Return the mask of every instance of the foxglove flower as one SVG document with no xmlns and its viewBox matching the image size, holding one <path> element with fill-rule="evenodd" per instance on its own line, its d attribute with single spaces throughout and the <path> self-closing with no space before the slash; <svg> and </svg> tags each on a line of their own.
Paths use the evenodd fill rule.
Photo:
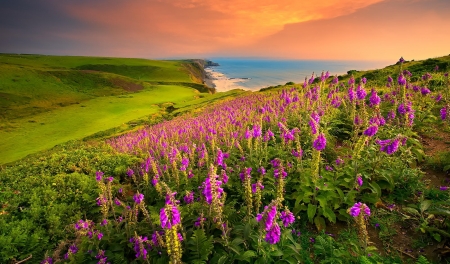
<svg viewBox="0 0 450 264">
<path fill-rule="evenodd" d="M 253 184 L 252 185 L 252 193 L 256 193 L 258 190 L 262 190 L 264 189 L 264 185 L 262 185 L 262 184 L 259 180 L 257 183 Z"/>
<path fill-rule="evenodd" d="M 50 257 L 45 258 L 42 262 L 39 263 L 42 264 L 53 264 L 53 259 Z"/>
<path fill-rule="evenodd" d="M 422 87 L 421 92 L 421 94 L 425 96 L 426 95 L 432 92 L 426 87 Z"/>
<path fill-rule="evenodd" d="M 374 125 L 369 127 L 364 131 L 364 135 L 371 137 L 375 135 L 376 134 L 378 130 L 378 126 L 376 125 Z"/>
<path fill-rule="evenodd" d="M 194 200 L 194 193 L 189 191 L 187 191 L 186 194 L 183 199 L 184 199 L 185 203 L 188 204 L 192 203 Z"/>
<path fill-rule="evenodd" d="M 363 180 L 360 174 L 357 178 L 357 184 L 361 187 L 363 184 Z"/>
<path fill-rule="evenodd" d="M 432 77 L 433 76 L 429 73 L 427 73 L 423 75 L 422 78 L 423 81 L 427 81 L 431 79 Z"/>
<path fill-rule="evenodd" d="M 279 242 L 281 234 L 280 228 L 278 224 L 276 222 L 275 224 L 271 226 L 271 227 L 266 233 L 266 239 L 265 237 L 266 242 L 270 243 L 271 244 L 275 244 Z"/>
<path fill-rule="evenodd" d="M 352 75 L 349 80 L 348 83 L 350 85 L 354 84 L 355 83 L 355 79 L 354 79 L 353 75 Z"/>
<path fill-rule="evenodd" d="M 326 146 L 326 139 L 323 133 L 321 133 L 314 142 L 313 145 L 314 148 L 319 151 L 324 150 Z"/>
<path fill-rule="evenodd" d="M 441 120 L 445 120 L 447 116 L 447 107 L 443 107 L 440 111 L 440 114 Z"/>
<path fill-rule="evenodd" d="M 406 79 L 403 74 L 400 74 L 398 77 L 398 84 L 402 86 L 405 85 L 406 85 Z"/>
<path fill-rule="evenodd" d="M 97 171 L 96 174 L 96 180 L 98 181 L 102 181 L 102 176 L 103 178 L 104 173 L 100 171 Z"/>
<path fill-rule="evenodd" d="M 288 210 L 285 210 L 281 212 L 280 220 L 281 219 L 284 226 L 287 227 L 295 221 L 295 217 L 294 217 L 293 213 Z"/>
<path fill-rule="evenodd" d="M 360 202 L 356 203 L 350 208 L 350 214 L 352 217 L 356 217 L 361 213 L 362 213 L 367 216 L 370 216 L 370 208 L 366 205 Z"/>
<path fill-rule="evenodd" d="M 95 258 L 99 260 L 98 264 L 106 264 L 107 258 L 105 255 L 105 251 L 103 250 L 99 250 L 99 251 Z"/>
<path fill-rule="evenodd" d="M 67 253 L 64 255 L 64 259 L 69 259 L 69 256 L 77 253 L 78 251 L 78 249 L 75 244 L 72 244 L 69 248 Z"/>
<path fill-rule="evenodd" d="M 400 139 L 396 138 L 397 139 L 378 140 L 375 142 L 380 145 L 380 151 L 387 153 L 389 155 L 390 155 L 396 152 L 398 149 L 400 141 Z"/>
<path fill-rule="evenodd" d="M 356 92 L 358 100 L 364 100 L 365 96 L 366 98 L 367 93 L 363 87 L 360 84 L 357 88 Z"/>
<path fill-rule="evenodd" d="M 388 76 L 387 81 L 388 83 L 392 83 L 393 82 L 393 78 L 390 76 Z"/>
<path fill-rule="evenodd" d="M 137 195 L 136 193 L 133 197 L 134 201 L 136 204 L 140 204 L 144 199 L 144 195 L 139 193 Z"/>
<path fill-rule="evenodd" d="M 372 107 L 380 104 L 381 100 L 382 99 L 378 96 L 376 91 L 374 90 L 376 89 L 372 89 L 371 93 L 370 102 L 370 106 L 372 106 Z"/>
<path fill-rule="evenodd" d="M 134 243 L 134 247 L 133 247 L 136 254 L 136 258 L 138 258 L 142 257 L 143 259 L 147 259 L 147 251 L 143 244 L 143 243 L 147 241 L 149 239 L 146 237 L 138 236 L 130 239 L 130 243 Z"/>
</svg>

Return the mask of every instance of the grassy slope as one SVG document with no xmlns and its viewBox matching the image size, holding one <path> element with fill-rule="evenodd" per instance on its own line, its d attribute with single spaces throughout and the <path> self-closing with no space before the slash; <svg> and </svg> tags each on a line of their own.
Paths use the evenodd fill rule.
<svg viewBox="0 0 450 264">
<path fill-rule="evenodd" d="M 132 120 L 139 119 L 162 110 L 160 106 L 164 103 L 189 105 L 192 100 L 195 104 L 207 101 L 209 97 L 216 98 L 220 95 L 202 94 L 192 87 L 200 86 L 198 77 L 192 76 L 192 65 L 186 66 L 186 62 L 178 61 L 156 61 L 140 59 L 50 56 L 34 55 L 15 55 L 1 54 L 0 59 L 0 164 L 11 162 L 70 140 L 80 139 L 99 132 L 120 126 Z"/>
</svg>

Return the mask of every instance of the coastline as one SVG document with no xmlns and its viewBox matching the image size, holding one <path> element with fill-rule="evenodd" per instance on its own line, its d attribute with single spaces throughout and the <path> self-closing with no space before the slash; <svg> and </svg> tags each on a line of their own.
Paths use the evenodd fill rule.
<svg viewBox="0 0 450 264">
<path fill-rule="evenodd" d="M 213 88 L 218 92 L 224 92 L 236 89 L 249 90 L 251 89 L 249 89 L 238 84 L 248 81 L 250 79 L 244 78 L 231 78 L 227 77 L 224 73 L 219 72 L 212 69 L 212 66 L 206 66 L 204 67 L 205 75 L 204 81 L 206 85 Z"/>
</svg>

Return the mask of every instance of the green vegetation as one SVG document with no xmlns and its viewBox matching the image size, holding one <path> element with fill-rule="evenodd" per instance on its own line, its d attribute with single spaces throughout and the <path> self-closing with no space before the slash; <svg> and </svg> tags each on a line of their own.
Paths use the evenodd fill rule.
<svg viewBox="0 0 450 264">
<path fill-rule="evenodd" d="M 179 104 L 194 104 L 217 97 L 207 93 L 209 89 L 202 84 L 199 62 L 193 61 L 156 61 L 140 59 L 132 59 L 30 55 L 16 55 L 0 54 L 0 61 L 0 164 L 11 162 L 70 140 L 81 139 L 100 132 L 123 126 L 127 123 L 135 124 L 137 119 L 149 120 L 149 116 L 164 111 L 168 103 L 177 109 Z M 114 131 L 124 130 L 129 126 Z"/>
<path fill-rule="evenodd" d="M 68 263 L 207 263 L 445 263 L 448 252 L 446 243 L 450 236 L 450 192 L 446 174 L 450 164 L 448 151 L 443 144 L 450 141 L 449 116 L 442 117 L 442 109 L 449 110 L 449 79 L 442 70 L 432 72 L 431 79 L 413 75 L 396 81 L 401 64 L 387 67 L 393 71 L 365 82 L 362 78 L 371 72 L 350 71 L 351 75 L 329 80 L 314 79 L 306 86 L 290 83 L 255 93 L 236 90 L 217 94 L 202 93 L 197 62 L 156 62 L 130 59 L 130 68 L 119 59 L 75 57 L 65 60 L 56 56 L 44 65 L 44 56 L 2 56 L 11 58 L 0 78 L 18 78 L 1 88 L 9 104 L 3 118 L 8 121 L 0 130 L 0 146 L 3 162 L 16 161 L 2 167 L 0 175 L 0 263 L 14 263 L 30 258 L 27 263 L 39 263 L 44 259 Z M 153 66 L 162 68 L 164 64 L 184 65 L 181 71 L 190 78 L 159 79 Z M 417 72 L 430 68 L 431 62 L 407 62 L 403 66 L 415 65 Z M 395 78 L 386 88 L 388 74 Z M 432 59 L 433 65 L 449 58 Z M 425 93 L 421 89 L 427 87 L 433 91 Z M 438 135 L 426 139 L 434 130 Z"/>
</svg>

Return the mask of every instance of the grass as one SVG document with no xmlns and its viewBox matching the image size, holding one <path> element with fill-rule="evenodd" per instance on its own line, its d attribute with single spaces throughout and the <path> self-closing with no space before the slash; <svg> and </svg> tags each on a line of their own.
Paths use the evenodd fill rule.
<svg viewBox="0 0 450 264">
<path fill-rule="evenodd" d="M 56 145 L 72 140 L 82 139 L 115 128 L 130 129 L 124 124 L 136 120 L 148 119 L 148 116 L 164 110 L 165 106 L 172 105 L 177 112 L 192 111 L 212 100 L 216 100 L 223 97 L 237 95 L 238 91 L 217 95 L 198 92 L 208 90 L 201 82 L 201 67 L 194 61 L 160 61 L 139 59 L 88 57 L 0 54 L 0 164 L 10 163 L 31 154 L 51 148 Z"/>
<path fill-rule="evenodd" d="M 24 119 L 20 119 L 13 124 L 17 127 L 0 131 L 0 148 L 2 151 L 0 158 L 0 163 L 5 163 L 13 161 L 35 152 L 43 150 L 64 142 L 75 139 L 80 139 L 100 131 L 109 129 L 118 126 L 131 120 L 139 118 L 156 112 L 160 109 L 156 104 L 164 103 L 168 101 L 168 95 L 171 95 L 170 100 L 174 102 L 186 100 L 192 100 L 197 93 L 194 89 L 175 86 L 158 86 L 148 90 L 125 97 L 121 96 L 94 98 L 79 105 L 77 104 L 61 108 L 57 110 L 38 114 Z"/>
</svg>

